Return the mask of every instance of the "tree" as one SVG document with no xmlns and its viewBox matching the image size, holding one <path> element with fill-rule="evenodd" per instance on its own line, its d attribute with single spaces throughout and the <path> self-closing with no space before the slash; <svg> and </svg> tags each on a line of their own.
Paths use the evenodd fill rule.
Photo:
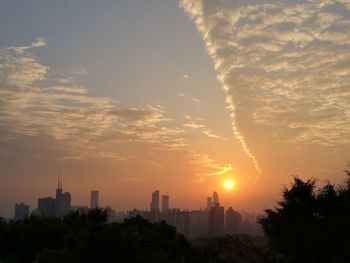
<svg viewBox="0 0 350 263">
<path fill-rule="evenodd" d="M 265 210 L 265 214 L 259 221 L 262 226 L 271 246 L 281 257 L 285 262 L 350 262 L 349 247 L 350 249 L 350 184 L 348 183 L 338 188 L 328 182 L 322 189 L 317 191 L 314 180 L 310 180 L 304 181 L 296 176 L 290 188 L 283 189 L 282 199 L 275 209 L 269 209 Z"/>
</svg>

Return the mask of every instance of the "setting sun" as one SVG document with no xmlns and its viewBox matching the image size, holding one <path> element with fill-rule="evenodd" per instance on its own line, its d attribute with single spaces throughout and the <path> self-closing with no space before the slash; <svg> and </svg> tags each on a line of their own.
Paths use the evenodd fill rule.
<svg viewBox="0 0 350 263">
<path fill-rule="evenodd" d="M 227 180 L 226 182 L 225 180 L 224 187 L 228 190 L 229 190 L 233 189 L 234 185 L 233 181 L 229 180 Z"/>
</svg>

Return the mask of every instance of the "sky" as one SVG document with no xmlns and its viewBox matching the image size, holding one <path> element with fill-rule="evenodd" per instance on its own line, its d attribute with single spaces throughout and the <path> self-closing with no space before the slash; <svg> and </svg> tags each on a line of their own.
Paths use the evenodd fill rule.
<svg viewBox="0 0 350 263">
<path fill-rule="evenodd" d="M 274 205 L 284 187 L 297 175 L 304 179 L 316 178 L 319 185 L 329 181 L 335 184 L 342 184 L 350 158 L 350 56 L 348 52 L 350 45 L 350 0 L 286 0 L 282 1 L 254 0 L 161 0 L 81 1 L 5 0 L 0 3 L 0 206 L 0 216 L 13 216 L 15 203 L 24 202 L 36 209 L 38 197 L 54 196 L 58 174 L 62 178 L 64 190 L 72 193 L 72 205 L 88 205 L 90 190 L 100 190 L 101 205 L 110 206 L 117 211 L 148 208 L 152 191 L 157 190 L 170 195 L 170 206 L 188 209 L 205 208 L 205 198 L 217 190 L 223 206 L 259 212 Z M 225 190 L 223 184 L 228 178 L 236 184 L 232 191 Z"/>
</svg>

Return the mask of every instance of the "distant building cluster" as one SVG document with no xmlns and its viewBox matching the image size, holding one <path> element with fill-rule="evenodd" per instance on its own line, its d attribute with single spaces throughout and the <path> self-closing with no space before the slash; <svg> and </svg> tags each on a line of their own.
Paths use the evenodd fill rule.
<svg viewBox="0 0 350 263">
<path fill-rule="evenodd" d="M 231 235 L 244 233 L 252 235 L 260 234 L 260 230 L 256 221 L 257 217 L 255 215 L 244 213 L 244 215 L 247 215 L 247 220 L 244 220 L 243 216 L 237 211 L 230 207 L 225 211 L 224 207 L 220 205 L 218 193 L 214 192 L 212 197 L 207 197 L 207 205 L 205 209 L 188 211 L 177 208 L 170 208 L 169 203 L 170 196 L 166 194 L 161 196 L 161 210 L 160 207 L 160 194 L 158 190 L 152 193 L 151 197 L 150 210 L 139 210 L 135 209 L 131 211 L 127 212 L 127 214 L 121 213 L 116 214 L 115 218 L 120 221 L 126 218 L 140 216 L 152 222 L 166 221 L 167 223 L 176 227 L 177 231 L 189 238 L 201 238 L 219 236 L 227 234 Z"/>
<path fill-rule="evenodd" d="M 63 192 L 62 183 L 59 177 L 58 179 L 58 184 L 56 189 L 55 198 L 51 197 L 38 198 L 38 204 L 37 209 L 33 210 L 32 214 L 37 216 L 54 217 L 60 217 L 65 215 L 71 211 L 79 211 L 84 212 L 89 210 L 89 207 L 82 205 L 71 206 L 71 194 L 68 192 Z M 23 203 L 15 204 L 15 213 L 14 220 L 21 220 L 30 215 L 30 206 Z M 95 190 L 91 191 L 90 205 L 90 209 L 95 209 L 99 207 L 99 192 Z"/>
<path fill-rule="evenodd" d="M 127 212 L 111 213 L 110 221 L 122 221 L 127 218 L 140 216 L 152 222 L 156 222 L 165 221 L 172 226 L 176 227 L 177 231 L 189 238 L 202 238 L 218 236 L 240 234 L 244 233 L 252 235 L 256 235 L 260 234 L 260 229 L 257 223 L 257 216 L 253 214 L 241 213 L 230 207 L 225 211 L 224 207 L 220 205 L 218 193 L 214 192 L 212 197 L 207 197 L 205 209 L 188 211 L 170 207 L 170 197 L 167 193 L 160 196 L 160 192 L 157 190 L 152 193 L 149 210 L 141 210 L 135 209 Z M 52 197 L 38 198 L 38 207 L 31 213 L 33 214 L 48 217 L 58 217 L 66 215 L 70 211 L 78 211 L 85 212 L 91 209 L 95 209 L 99 207 L 99 191 L 92 190 L 90 196 L 90 207 L 83 205 L 71 206 L 71 194 L 63 191 L 62 183 L 59 178 L 55 198 Z M 30 207 L 23 203 L 15 204 L 15 220 L 20 220 L 30 215 Z"/>
</svg>

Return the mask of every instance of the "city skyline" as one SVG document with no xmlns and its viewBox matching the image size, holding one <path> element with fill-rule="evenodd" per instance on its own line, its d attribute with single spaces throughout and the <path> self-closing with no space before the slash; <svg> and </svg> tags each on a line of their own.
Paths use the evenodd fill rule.
<svg viewBox="0 0 350 263">
<path fill-rule="evenodd" d="M 63 192 L 63 181 L 60 175 L 57 178 L 57 186 L 55 190 L 55 198 L 49 197 L 37 197 L 37 202 L 33 205 L 28 205 L 28 201 L 24 200 L 15 203 L 15 208 L 13 216 L 7 218 L 16 218 L 17 207 L 23 207 L 27 211 L 28 209 L 29 213 L 25 213 L 29 215 L 36 210 L 40 209 L 40 201 L 43 200 L 50 199 L 51 203 L 56 205 L 57 201 L 62 199 L 66 203 L 65 198 L 68 202 L 68 208 L 63 208 L 63 213 L 61 210 L 60 204 L 56 207 L 52 209 L 52 213 L 43 215 L 46 216 L 61 216 L 67 214 L 69 211 L 82 208 L 93 209 L 104 207 L 108 207 L 112 209 L 117 212 L 126 212 L 131 211 L 135 209 L 140 210 L 140 207 L 130 207 L 125 210 L 118 209 L 117 207 L 107 206 L 109 205 L 101 206 L 100 203 L 100 191 L 96 190 L 90 190 L 89 200 L 84 203 L 73 203 L 71 198 L 75 195 L 68 192 Z M 175 208 L 181 208 L 177 206 L 171 206 L 170 195 L 166 192 L 161 193 L 159 190 L 156 190 L 151 193 L 150 204 L 148 207 L 141 208 L 142 211 L 154 211 L 159 213 L 162 212 L 166 212 L 170 209 Z M 216 204 L 219 204 L 218 192 L 212 191 L 213 195 L 209 197 L 203 197 L 202 204 L 195 208 L 203 211 L 210 210 L 211 207 L 215 207 Z M 180 209 L 188 212 L 191 208 L 184 207 Z M 245 211 L 248 212 L 255 213 L 255 211 Z M 55 209 L 58 209 L 58 212 L 54 212 Z M 231 204 L 229 207 L 233 206 Z"/>
<path fill-rule="evenodd" d="M 286 1 L 258 0 L 241 1 L 229 0 L 161 0 L 141 1 L 137 0 L 90 2 L 82 0 L 64 2 L 4 0 L 0 3 L 0 99 L 0 215 L 7 217 L 13 215 L 15 204 L 25 202 L 34 208 L 38 197 L 53 196 L 47 202 L 62 198 L 68 204 L 70 196 L 52 193 L 52 184 L 59 172 L 65 183 L 65 191 L 73 194 L 71 202 L 75 204 L 90 203 L 92 190 L 99 189 L 98 205 L 115 207 L 123 211 L 135 207 L 150 207 L 148 195 L 156 189 L 161 189 L 170 196 L 169 203 L 192 210 L 205 205 L 202 199 L 214 190 L 220 193 L 221 206 L 260 212 L 272 206 L 295 174 L 303 179 L 316 178 L 319 185 L 329 181 L 337 186 L 343 182 L 343 170 L 348 169 L 350 152 L 350 79 L 349 56 L 350 40 L 350 4 L 343 0 L 290 0 Z M 154 208 L 162 210 L 161 206 L 154 203 Z"/>
<path fill-rule="evenodd" d="M 149 208 L 141 209 L 135 207 L 126 211 L 119 211 L 112 207 L 104 207 L 109 210 L 109 222 L 122 222 L 126 219 L 140 216 L 151 222 L 159 222 L 164 221 L 168 224 L 173 226 L 187 238 L 202 238 L 220 236 L 227 234 L 234 235 L 238 234 L 261 235 L 261 230 L 257 223 L 258 215 L 252 213 L 248 213 L 243 211 L 239 212 L 230 206 L 226 209 L 220 203 L 218 192 L 214 191 L 211 197 L 206 197 L 207 203 L 205 208 L 201 207 L 195 210 L 171 206 L 169 194 L 162 194 L 160 200 L 160 190 L 155 190 L 151 195 Z M 75 212 L 82 213 L 87 213 L 91 210 L 104 208 L 99 206 L 99 191 L 95 190 L 90 190 L 90 207 L 86 204 L 72 204 L 71 199 L 72 195 L 68 192 L 63 192 L 62 179 L 58 176 L 57 187 L 55 193 L 55 198 L 51 197 L 38 197 L 37 206 L 32 208 L 24 202 L 15 203 L 14 216 L 7 219 L 16 221 L 25 219 L 33 216 L 37 218 L 61 218 Z"/>
</svg>

